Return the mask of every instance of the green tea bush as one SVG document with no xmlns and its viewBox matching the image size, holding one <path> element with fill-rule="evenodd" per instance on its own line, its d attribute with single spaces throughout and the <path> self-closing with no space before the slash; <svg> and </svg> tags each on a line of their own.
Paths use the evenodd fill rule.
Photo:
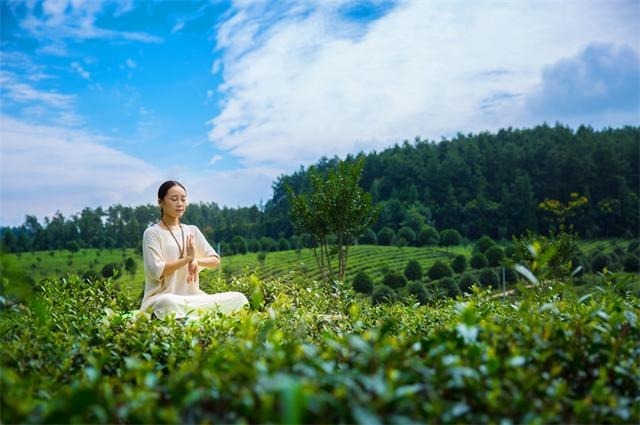
<svg viewBox="0 0 640 425">
<path fill-rule="evenodd" d="M 485 235 L 480 238 L 476 241 L 475 248 L 478 252 L 482 253 L 486 253 L 487 250 L 491 247 L 496 245 L 496 242 L 490 237 Z"/>
<path fill-rule="evenodd" d="M 498 267 L 502 261 L 505 257 L 504 250 L 500 246 L 494 245 L 486 250 L 485 254 L 488 264 L 488 266 L 493 267 Z"/>
<path fill-rule="evenodd" d="M 609 268 L 611 264 L 611 260 L 610 256 L 604 253 L 597 253 L 592 257 L 591 264 L 591 268 L 593 272 L 600 272 L 606 268 Z"/>
<path fill-rule="evenodd" d="M 429 269 L 427 275 L 432 280 L 438 280 L 444 277 L 448 277 L 453 275 L 453 271 L 449 265 L 439 260 L 438 259 Z"/>
<path fill-rule="evenodd" d="M 470 260 L 470 263 L 471 267 L 477 270 L 482 269 L 488 266 L 488 262 L 486 256 L 482 253 L 478 252 L 474 254 L 473 254 Z"/>
<path fill-rule="evenodd" d="M 469 273 L 464 273 L 460 278 L 458 282 L 458 286 L 462 294 L 463 293 L 471 293 L 471 289 L 474 283 L 478 282 L 477 281 L 473 274 Z"/>
<path fill-rule="evenodd" d="M 413 295 L 420 304 L 426 304 L 428 301 L 427 293 L 424 286 L 421 282 L 414 282 L 409 283 L 407 287 L 407 292 L 409 295 Z"/>
<path fill-rule="evenodd" d="M 467 259 L 465 255 L 459 254 L 454 259 L 451 264 L 451 267 L 455 273 L 459 274 L 462 273 L 466 270 L 467 264 Z"/>
<path fill-rule="evenodd" d="M 407 279 L 405 275 L 395 270 L 389 270 L 385 275 L 383 279 L 383 284 L 391 288 L 396 289 L 404 287 L 407 283 Z"/>
<path fill-rule="evenodd" d="M 357 273 L 352 282 L 352 286 L 355 291 L 366 294 L 370 294 L 373 289 L 373 281 L 369 275 L 365 271 L 361 271 Z"/>
<path fill-rule="evenodd" d="M 207 292 L 240 291 L 249 296 L 251 307 L 230 316 L 207 315 L 198 321 L 155 320 L 131 310 L 138 305 L 108 279 L 90 284 L 74 277 L 46 280 L 32 288 L 32 294 L 21 301 L 0 304 L 0 423 L 532 423 L 639 423 L 638 401 L 640 368 L 638 357 L 640 299 L 621 289 L 616 279 L 587 293 L 573 291 L 569 285 L 557 284 L 521 290 L 506 300 L 478 290 L 460 302 L 450 299 L 434 299 L 428 307 L 397 303 L 372 304 L 339 285 L 330 286 L 291 272 L 266 282 L 252 275 L 230 280 L 219 279 L 217 273 L 203 273 L 200 284 Z M 6 299 L 5 289 L 23 285 L 9 280 L 1 295 Z"/>
<path fill-rule="evenodd" d="M 478 277 L 479 283 L 484 287 L 497 287 L 501 280 L 498 276 L 494 269 L 489 268 L 485 268 L 480 271 Z"/>
<path fill-rule="evenodd" d="M 627 254 L 624 259 L 623 268 L 625 272 L 636 273 L 640 273 L 640 257 L 634 254 Z"/>
<path fill-rule="evenodd" d="M 409 281 L 414 281 L 422 279 L 423 275 L 423 271 L 420 263 L 416 260 L 409 260 L 404 270 L 404 274 Z"/>
<path fill-rule="evenodd" d="M 372 294 L 372 300 L 373 304 L 393 303 L 396 299 L 396 294 L 394 290 L 390 287 L 384 284 L 375 287 Z"/>
</svg>

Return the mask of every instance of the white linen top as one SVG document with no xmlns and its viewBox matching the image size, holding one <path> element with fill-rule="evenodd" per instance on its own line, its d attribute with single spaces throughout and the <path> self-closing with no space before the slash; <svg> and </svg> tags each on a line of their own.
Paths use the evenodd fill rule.
<svg viewBox="0 0 640 425">
<path fill-rule="evenodd" d="M 157 297 L 167 293 L 182 295 L 198 295 L 205 294 L 199 287 L 199 279 L 191 283 L 187 283 L 188 271 L 187 265 L 168 275 L 160 278 L 166 262 L 178 260 L 180 255 L 180 251 L 170 230 L 161 228 L 157 223 L 144 230 L 142 245 L 145 280 L 145 289 L 141 307 L 142 312 L 152 307 Z M 182 235 L 180 230 L 173 230 L 173 234 L 182 247 L 186 241 L 189 234 L 194 236 L 195 257 L 200 258 L 210 256 L 220 256 L 208 242 L 197 226 L 181 224 L 184 230 L 184 241 L 181 241 Z M 199 273 L 204 267 L 198 267 Z"/>
</svg>

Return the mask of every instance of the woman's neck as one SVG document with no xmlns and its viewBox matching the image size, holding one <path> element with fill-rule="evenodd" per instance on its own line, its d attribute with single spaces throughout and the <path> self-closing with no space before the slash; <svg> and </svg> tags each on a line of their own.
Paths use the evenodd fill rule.
<svg viewBox="0 0 640 425">
<path fill-rule="evenodd" d="M 164 215 L 162 218 L 162 221 L 165 225 L 166 226 L 170 228 L 177 227 L 181 224 L 178 217 L 172 217 Z"/>
</svg>

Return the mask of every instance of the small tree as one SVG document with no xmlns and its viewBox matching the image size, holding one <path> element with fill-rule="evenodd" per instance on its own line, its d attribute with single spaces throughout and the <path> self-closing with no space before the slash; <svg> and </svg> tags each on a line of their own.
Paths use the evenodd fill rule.
<svg viewBox="0 0 640 425">
<path fill-rule="evenodd" d="M 110 263 L 103 266 L 101 273 L 104 278 L 113 278 L 118 279 L 120 276 L 119 270 L 116 264 L 114 263 Z"/>
<path fill-rule="evenodd" d="M 455 257 L 451 264 L 451 268 L 453 269 L 455 273 L 459 274 L 464 272 L 466 270 L 467 264 L 467 260 L 465 256 L 461 254 Z"/>
<path fill-rule="evenodd" d="M 129 257 L 125 260 L 125 264 L 124 266 L 126 271 L 131 275 L 135 275 L 137 267 L 137 264 L 133 258 Z"/>
<path fill-rule="evenodd" d="M 375 232 L 370 228 L 368 228 L 363 235 L 359 238 L 359 242 L 360 244 L 369 245 L 373 245 L 377 244 L 377 236 Z"/>
<path fill-rule="evenodd" d="M 454 229 L 446 229 L 441 232 L 440 241 L 441 245 L 447 247 L 459 245 L 462 241 L 462 237 L 458 231 Z"/>
<path fill-rule="evenodd" d="M 408 284 L 407 293 L 414 296 L 420 304 L 426 304 L 428 300 L 427 293 L 424 286 L 421 282 L 412 282 Z"/>
<path fill-rule="evenodd" d="M 248 242 L 248 250 L 251 252 L 258 252 L 261 250 L 261 246 L 260 242 L 256 239 L 250 239 Z"/>
<path fill-rule="evenodd" d="M 394 291 L 389 287 L 385 285 L 378 285 L 374 290 L 372 294 L 372 300 L 373 304 L 393 303 L 396 299 L 396 295 Z"/>
<path fill-rule="evenodd" d="M 246 239 L 241 236 L 237 235 L 233 237 L 231 244 L 234 253 L 239 254 L 246 254 L 248 251 L 248 245 Z"/>
<path fill-rule="evenodd" d="M 373 289 L 373 282 L 370 276 L 364 271 L 361 271 L 357 273 L 352 282 L 352 285 L 355 291 L 366 294 L 370 294 Z"/>
<path fill-rule="evenodd" d="M 498 287 L 500 280 L 497 274 L 494 270 L 489 268 L 485 268 L 480 271 L 479 276 L 479 280 L 480 284 L 484 287 Z"/>
<path fill-rule="evenodd" d="M 440 236 L 436 229 L 430 226 L 426 225 L 421 228 L 417 238 L 420 246 L 434 245 L 438 245 L 440 241 Z"/>
<path fill-rule="evenodd" d="M 494 240 L 491 237 L 484 235 L 476 242 L 475 247 L 479 252 L 485 253 L 488 249 L 496 244 Z"/>
<path fill-rule="evenodd" d="M 491 267 L 498 267 L 502 261 L 505 257 L 503 249 L 497 245 L 493 245 L 486 250 L 485 255 L 487 259 L 488 265 Z"/>
<path fill-rule="evenodd" d="M 416 281 L 422 279 L 423 273 L 422 267 L 418 261 L 414 260 L 409 260 L 404 270 L 404 274 L 408 280 L 412 281 Z"/>
<path fill-rule="evenodd" d="M 399 228 L 398 235 L 397 233 L 398 238 L 404 238 L 407 242 L 408 245 L 414 245 L 416 239 L 416 235 L 414 230 L 410 227 L 406 226 Z"/>
<path fill-rule="evenodd" d="M 398 272 L 394 270 L 389 270 L 385 275 L 383 279 L 384 284 L 391 288 L 397 289 L 403 287 L 407 284 L 407 279 L 403 274 Z"/>
<path fill-rule="evenodd" d="M 456 297 L 460 292 L 459 288 L 455 280 L 451 277 L 444 277 L 438 282 L 438 286 L 445 292 L 448 297 Z"/>
<path fill-rule="evenodd" d="M 392 245 L 395 238 L 395 232 L 390 228 L 385 226 L 378 232 L 377 237 L 378 244 L 388 246 Z"/>
<path fill-rule="evenodd" d="M 482 253 L 480 252 L 476 252 L 471 258 L 470 263 L 471 267 L 478 270 L 487 267 L 488 263 L 486 256 Z"/>
<path fill-rule="evenodd" d="M 472 274 L 468 273 L 464 273 L 460 278 L 458 282 L 458 286 L 461 292 L 464 293 L 471 293 L 471 289 L 474 283 L 478 281 L 476 279 Z"/>
<path fill-rule="evenodd" d="M 339 163 L 325 175 L 312 166 L 308 172 L 312 189 L 311 193 L 296 195 L 291 187 L 287 187 L 288 198 L 291 206 L 291 219 L 300 232 L 309 232 L 315 239 L 318 249 L 313 249 L 315 259 L 325 281 L 332 281 L 336 275 L 330 259 L 337 254 L 338 260 L 337 278 L 343 279 L 346 271 L 349 246 L 371 226 L 377 216 L 377 210 L 373 207 L 370 194 L 365 191 L 358 185 L 364 164 L 364 157 L 357 161 L 352 163 L 345 161 Z M 329 240 L 329 235 L 335 235 L 335 240 L 332 244 Z"/>
<path fill-rule="evenodd" d="M 452 276 L 453 272 L 451 268 L 446 264 L 439 260 L 438 259 L 431 267 L 428 271 L 428 275 L 431 280 L 438 280 L 442 278 Z"/>
</svg>

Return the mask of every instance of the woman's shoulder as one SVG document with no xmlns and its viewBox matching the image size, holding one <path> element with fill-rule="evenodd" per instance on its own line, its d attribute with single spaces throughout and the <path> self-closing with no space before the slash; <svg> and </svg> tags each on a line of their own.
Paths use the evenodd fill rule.
<svg viewBox="0 0 640 425">
<path fill-rule="evenodd" d="M 190 232 L 195 234 L 200 233 L 202 233 L 199 228 L 195 225 L 188 224 L 184 224 L 186 230 Z"/>
<path fill-rule="evenodd" d="M 143 237 L 145 237 L 153 235 L 157 235 L 161 229 L 159 225 L 156 223 L 149 225 L 143 232 Z"/>
</svg>

